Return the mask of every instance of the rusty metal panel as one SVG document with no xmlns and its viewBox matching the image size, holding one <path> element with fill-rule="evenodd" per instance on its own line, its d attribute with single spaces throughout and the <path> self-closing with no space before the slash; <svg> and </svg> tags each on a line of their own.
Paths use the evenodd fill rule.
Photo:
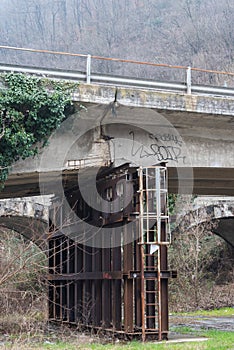
<svg viewBox="0 0 234 350">
<path fill-rule="evenodd" d="M 122 305 L 121 284 L 121 280 L 113 280 L 112 283 L 112 305 L 113 317 L 112 315 L 113 328 L 116 330 L 121 330 L 121 313 Z M 112 241 L 113 245 L 112 252 L 112 271 L 117 271 L 121 272 L 122 267 L 121 264 L 121 235 L 117 236 L 113 231 L 115 230 L 113 227 L 112 231 L 113 235 L 112 236 Z"/>
<path fill-rule="evenodd" d="M 167 270 L 167 245 L 163 244 L 167 241 L 166 222 L 166 191 L 156 197 L 160 203 L 160 207 L 156 205 L 154 192 L 157 186 L 155 171 L 153 167 L 146 171 L 147 176 L 143 177 L 141 185 L 148 186 L 149 191 L 139 197 L 139 178 L 135 170 L 126 168 L 123 172 L 121 169 L 106 171 L 97 178 L 97 187 L 100 194 L 106 200 L 106 209 L 94 210 L 85 203 L 77 188 L 71 192 L 67 192 L 67 199 L 75 212 L 81 219 L 98 228 L 102 225 L 109 230 L 109 243 L 105 240 L 105 245 L 110 248 L 95 248 L 100 244 L 100 236 L 94 237 L 90 240 L 92 247 L 79 244 L 61 234 L 61 217 L 57 214 L 64 215 L 61 208 L 55 212 L 55 208 L 60 207 L 57 198 L 53 214 L 56 223 L 51 223 L 51 234 L 48 238 L 49 244 L 49 319 L 71 322 L 91 328 L 110 330 L 119 334 L 137 335 L 142 334 L 144 339 L 150 336 L 166 339 L 168 330 L 168 277 L 174 277 L 176 273 Z M 156 215 L 156 222 L 152 218 L 140 225 L 138 214 L 140 210 L 144 205 L 144 201 L 151 216 Z M 158 253 L 152 254 L 150 246 L 155 241 L 160 246 Z M 140 229 L 144 231 L 145 235 L 135 241 L 136 233 Z M 133 188 L 134 194 L 131 202 L 127 204 L 125 201 Z M 122 233 L 117 236 L 115 227 L 122 225 Z M 77 233 L 78 237 L 83 237 L 82 226 L 80 225 Z M 115 209 L 116 213 L 110 213 L 110 208 Z M 94 243 L 95 239 L 99 240 L 98 245 Z M 120 201 L 114 201 L 119 195 Z M 127 225 L 131 222 L 132 226 Z"/>
<path fill-rule="evenodd" d="M 141 308 L 142 310 L 141 293 L 141 280 L 138 278 L 135 277 L 137 276 L 136 272 L 134 273 L 135 279 L 135 324 L 137 328 L 141 327 L 142 325 L 142 315 Z M 138 240 L 134 242 L 134 259 L 135 259 L 134 263 L 135 267 L 135 271 L 139 271 L 138 276 L 140 276 L 141 266 L 141 254 L 140 250 L 139 239 Z M 136 231 L 138 228 L 138 221 L 136 224 Z"/>
<path fill-rule="evenodd" d="M 102 283 L 101 279 L 97 280 L 93 280 L 92 285 L 92 299 L 94 303 L 94 307 L 93 324 L 95 326 L 101 326 L 102 316 Z M 92 270 L 95 274 L 96 275 L 101 272 L 102 264 L 102 253 L 100 248 L 97 248 L 93 247 L 92 250 L 93 257 L 92 258 Z"/>
<path fill-rule="evenodd" d="M 124 281 L 124 328 L 125 332 L 133 332 L 134 328 L 133 321 L 133 312 L 134 308 L 133 301 L 133 280 L 132 280 L 125 278 Z M 127 243 L 129 244 L 124 244 L 123 248 L 123 271 L 125 275 L 128 275 L 129 273 L 133 268 L 133 243 Z M 132 234 L 131 227 L 129 231 L 129 229 L 128 225 L 125 225 L 123 229 L 124 231 L 124 243 L 126 239 L 132 236 Z"/>
<path fill-rule="evenodd" d="M 102 282 L 102 323 L 103 327 L 109 328 L 111 326 L 112 318 L 112 305 L 111 303 L 112 297 L 111 280 L 107 279 L 103 279 Z M 102 271 L 106 272 L 111 270 L 111 249 L 107 248 L 102 248 Z M 110 228 L 109 245 L 110 247 L 111 239 L 111 230 Z"/>
<path fill-rule="evenodd" d="M 168 279 L 161 279 L 161 309 L 162 329 L 162 333 L 167 332 L 168 332 L 169 326 L 169 319 L 168 312 L 169 314 L 168 307 Z M 168 262 L 167 245 L 166 247 L 165 245 L 160 247 L 161 253 L 160 251 L 161 265 L 161 269 L 163 270 L 167 270 L 168 268 Z M 166 236 L 165 223 L 162 223 L 162 229 L 161 231 L 162 241 L 166 241 Z M 163 338 L 167 338 L 167 334 L 166 337 L 164 334 Z"/>
</svg>

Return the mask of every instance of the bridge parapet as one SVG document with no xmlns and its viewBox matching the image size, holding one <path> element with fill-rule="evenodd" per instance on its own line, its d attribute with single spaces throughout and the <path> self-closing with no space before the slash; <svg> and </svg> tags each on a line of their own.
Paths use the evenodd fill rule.
<svg viewBox="0 0 234 350">
<path fill-rule="evenodd" d="M 0 70 L 22 72 L 48 78 L 67 81 L 82 82 L 75 87 L 72 95 L 74 102 L 82 103 L 86 109 L 69 117 L 56 132 L 56 137 L 50 139 L 49 148 L 44 148 L 38 157 L 32 158 L 17 162 L 13 167 L 5 189 L 1 194 L 2 199 L 12 195 L 7 188 L 13 188 L 17 196 L 34 195 L 38 194 L 40 190 L 40 174 L 45 173 L 44 179 L 48 180 L 50 193 L 55 193 L 51 185 L 53 181 L 52 177 L 56 178 L 63 172 L 77 171 L 77 173 L 90 166 L 98 168 L 111 165 L 118 166 L 127 163 L 131 163 L 138 167 L 144 160 L 144 165 L 148 166 L 160 162 L 166 162 L 169 169 L 169 188 L 172 193 L 177 193 L 177 179 L 183 177 L 184 193 L 205 194 L 234 194 L 234 157 L 233 127 L 234 109 L 234 85 L 233 81 L 234 73 L 220 72 L 184 67 L 175 67 L 147 62 L 131 61 L 85 55 L 71 54 L 85 61 L 87 58 L 87 69 L 82 72 L 67 71 L 51 69 L 42 69 L 34 67 L 3 65 Z M 175 69 L 187 73 L 187 77 L 181 82 L 166 82 L 151 80 L 97 74 L 92 72 L 90 59 L 95 60 L 102 60 L 143 65 L 154 67 L 164 67 L 170 70 Z M 199 86 L 194 84 L 192 75 L 196 70 L 204 74 L 216 74 L 220 77 L 229 77 L 228 87 L 224 86 L 224 79 L 220 80 L 220 86 Z M 194 191 L 190 189 L 191 177 L 188 173 L 188 169 L 194 171 Z M 40 50 L 12 48 L 7 49 L 40 52 Z M 70 53 L 56 53 L 51 51 L 46 53 L 70 56 Z M 132 125 L 137 129 L 133 130 Z"/>
</svg>

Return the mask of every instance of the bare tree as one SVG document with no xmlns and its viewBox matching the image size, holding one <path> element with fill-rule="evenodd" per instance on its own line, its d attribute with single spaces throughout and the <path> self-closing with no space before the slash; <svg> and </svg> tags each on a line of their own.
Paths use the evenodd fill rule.
<svg viewBox="0 0 234 350">
<path fill-rule="evenodd" d="M 233 69 L 234 40 L 233 35 L 233 20 L 234 6 L 231 1 L 223 1 L 209 0 L 205 1 L 195 0 L 158 1 L 150 0 L 123 1 L 101 0 L 58 0 L 51 2 L 28 0 L 4 2 L 1 9 L 0 24 L 5 44 L 23 47 L 31 47 L 91 54 L 105 56 L 127 58 L 164 63 L 199 66 L 205 68 L 227 70 Z M 76 59 L 53 56 L 47 55 L 2 51 L 0 57 L 12 63 L 31 64 L 42 66 L 47 65 L 68 68 L 78 69 L 79 65 Z M 97 68 L 104 72 L 111 72 L 114 67 L 116 73 L 139 76 L 139 66 L 114 66 L 108 62 L 97 65 Z M 171 78 L 163 71 L 158 70 L 158 75 L 155 73 L 156 69 L 151 68 L 141 73 L 150 77 L 158 77 Z M 214 79 L 209 76 L 206 80 L 211 83 L 215 83 Z"/>
<path fill-rule="evenodd" d="M 220 261 L 220 255 L 223 250 L 226 250 L 226 243 L 220 238 L 212 233 L 212 229 L 217 225 L 217 221 L 213 221 L 211 217 L 207 215 L 205 223 L 198 211 L 194 210 L 192 201 L 184 197 L 179 206 L 181 214 L 185 219 L 181 223 L 178 230 L 174 230 L 172 245 L 170 251 L 170 255 L 171 267 L 178 270 L 178 278 L 172 282 L 172 303 L 174 308 L 178 310 L 194 309 L 201 308 L 206 308 L 210 306 L 218 306 L 222 305 L 222 300 L 216 299 L 214 289 L 215 285 L 218 280 L 220 271 L 223 269 L 223 265 Z M 232 258 L 227 255 L 225 259 L 227 265 L 227 260 Z M 184 215 L 189 212 L 189 215 Z"/>
</svg>

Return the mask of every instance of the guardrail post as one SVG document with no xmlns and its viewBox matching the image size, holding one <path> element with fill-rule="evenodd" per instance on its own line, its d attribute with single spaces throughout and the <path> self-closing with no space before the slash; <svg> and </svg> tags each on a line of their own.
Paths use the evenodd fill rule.
<svg viewBox="0 0 234 350">
<path fill-rule="evenodd" d="M 187 67 L 186 76 L 186 82 L 187 90 L 187 94 L 191 94 L 191 85 L 192 87 L 191 80 L 191 67 L 189 66 Z"/>
<path fill-rule="evenodd" d="M 86 70 L 86 83 L 89 84 L 90 84 L 91 80 L 91 55 L 89 55 L 91 54 L 87 55 Z"/>
</svg>

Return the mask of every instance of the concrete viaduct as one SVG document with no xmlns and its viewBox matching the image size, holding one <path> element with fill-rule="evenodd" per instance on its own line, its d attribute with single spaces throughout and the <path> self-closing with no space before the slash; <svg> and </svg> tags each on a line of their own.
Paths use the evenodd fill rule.
<svg viewBox="0 0 234 350">
<path fill-rule="evenodd" d="M 129 80 L 114 77 L 112 82 L 110 76 L 103 76 L 80 74 L 74 76 L 70 72 L 42 71 L 31 70 L 24 67 L 2 67 L 3 71 L 12 71 L 46 75 L 52 78 L 81 80 L 80 84 L 74 89 L 72 97 L 76 110 L 51 137 L 48 146 L 35 158 L 17 162 L 14 166 L 4 189 L 0 194 L 0 198 L 31 196 L 42 194 L 61 194 L 61 186 L 67 189 L 77 183 L 77 175 L 85 177 L 89 173 L 94 177 L 100 168 L 107 167 L 114 168 L 126 163 L 134 167 L 156 164 L 163 162 L 167 162 L 169 177 L 169 193 L 193 193 L 199 195 L 234 196 L 234 140 L 233 136 L 234 122 L 234 90 L 230 88 L 199 86 L 194 86 L 187 80 L 187 84 L 180 84 L 135 80 Z M 232 221 L 228 221 L 228 232 L 232 226 Z"/>
<path fill-rule="evenodd" d="M 87 55 L 86 73 L 38 70 L 22 67 L 2 66 L 1 71 L 17 71 L 60 79 L 76 80 L 81 83 L 74 89 L 72 97 L 77 111 L 64 121 L 51 137 L 48 146 L 35 158 L 17 162 L 13 167 L 4 189 L 0 194 L 1 198 L 28 197 L 53 194 L 58 199 L 59 207 L 53 199 L 52 222 L 53 230 L 48 240 L 49 254 L 49 319 L 76 323 L 109 330 L 112 326 L 114 332 L 131 336 L 153 337 L 160 340 L 168 338 L 168 278 L 175 277 L 176 273 L 168 270 L 167 255 L 167 233 L 168 219 L 166 201 L 167 192 L 165 162 L 168 169 L 168 187 L 170 193 L 224 196 L 234 196 L 234 88 L 200 86 L 192 84 L 191 73 L 193 68 L 186 68 L 186 83 L 170 83 L 91 74 L 91 56 Z M 18 205 L 22 210 L 15 210 L 16 202 L 2 208 L 1 223 L 18 231 L 22 228 L 22 217 L 27 228 L 23 232 L 27 238 L 33 235 L 36 227 L 40 227 L 37 232 L 45 232 L 44 207 L 35 203 L 30 206 L 25 202 Z M 233 245 L 233 204 L 220 203 L 203 211 L 204 221 L 207 215 L 220 220 L 217 233 Z M 67 227 L 74 222 L 76 239 L 63 231 L 65 217 Z M 89 320 L 86 295 L 94 307 L 94 318 Z M 66 200 L 70 204 L 71 217 L 66 208 Z M 74 217 L 81 217 L 77 227 Z M 128 195 L 131 200 L 125 206 Z M 152 222 L 152 211 L 156 218 Z M 228 77 L 233 80 L 233 72 Z M 94 196 L 97 202 L 91 202 Z M 79 237 L 86 237 L 83 242 Z M 156 168 L 151 165 L 162 165 Z M 136 232 L 142 233 L 136 237 Z"/>
<path fill-rule="evenodd" d="M 204 195 L 234 195 L 234 142 L 233 138 L 234 118 L 234 97 L 222 95 L 217 96 L 208 94 L 189 94 L 173 91 L 160 91 L 151 89 L 93 84 L 80 84 L 72 95 L 78 111 L 80 103 L 84 107 L 68 118 L 50 139 L 49 146 L 43 150 L 38 157 L 19 162 L 14 165 L 4 190 L 0 194 L 1 198 L 37 195 L 43 186 L 45 193 L 50 193 L 56 189 L 56 180 L 61 173 L 67 180 L 67 184 L 76 181 L 77 174 L 90 167 L 98 168 L 105 166 L 118 166 L 125 163 L 129 163 L 134 166 L 167 162 L 169 171 L 169 192 L 192 193 Z"/>
</svg>

